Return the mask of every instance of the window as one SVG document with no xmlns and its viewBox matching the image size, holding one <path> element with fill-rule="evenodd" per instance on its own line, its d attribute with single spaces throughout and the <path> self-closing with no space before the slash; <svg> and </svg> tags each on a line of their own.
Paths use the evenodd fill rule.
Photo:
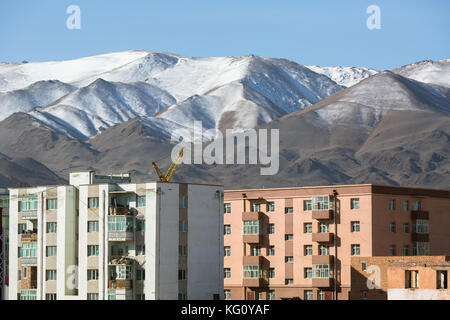
<svg viewBox="0 0 450 320">
<path fill-rule="evenodd" d="M 358 244 L 352 244 L 351 247 L 351 255 L 356 256 L 356 255 L 360 255 L 360 245 Z"/>
<path fill-rule="evenodd" d="M 99 300 L 99 298 L 98 293 L 87 293 L 87 300 Z"/>
<path fill-rule="evenodd" d="M 293 234 L 286 234 L 285 236 L 285 240 L 293 240 L 294 238 Z"/>
<path fill-rule="evenodd" d="M 99 278 L 99 273 L 98 269 L 88 269 L 87 272 L 87 280 L 98 280 Z"/>
<path fill-rule="evenodd" d="M 313 300 L 313 291 L 311 290 L 304 290 L 304 300 Z"/>
<path fill-rule="evenodd" d="M 18 225 L 18 234 L 22 234 L 23 233 L 27 230 L 26 223 L 21 223 L 19 224 Z"/>
<path fill-rule="evenodd" d="M 267 250 L 267 256 L 274 256 L 275 254 L 275 247 L 276 246 L 272 245 L 268 247 Z"/>
<path fill-rule="evenodd" d="M 55 222 L 48 222 L 46 225 L 46 232 L 49 233 L 56 233 L 57 231 L 57 223 Z"/>
<path fill-rule="evenodd" d="M 419 288 L 419 272 L 416 270 L 405 270 L 405 288 Z"/>
<path fill-rule="evenodd" d="M 225 246 L 224 249 L 224 256 L 231 256 L 231 247 L 229 246 Z"/>
<path fill-rule="evenodd" d="M 231 300 L 231 291 L 229 290 L 224 290 L 224 300 Z"/>
<path fill-rule="evenodd" d="M 293 212 L 293 207 L 286 207 L 285 210 L 285 214 L 292 214 Z"/>
<path fill-rule="evenodd" d="M 45 300 L 57 300 L 57 297 L 56 293 L 50 293 L 45 295 Z"/>
<path fill-rule="evenodd" d="M 179 221 L 179 232 L 187 232 L 187 225 L 186 221 Z"/>
<path fill-rule="evenodd" d="M 186 208 L 186 198 L 185 196 L 181 196 L 180 198 L 179 196 L 179 208 Z"/>
<path fill-rule="evenodd" d="M 415 242 L 413 245 L 413 255 L 416 256 L 424 256 L 429 255 L 429 242 Z"/>
<path fill-rule="evenodd" d="M 257 212 L 261 211 L 260 208 L 260 203 L 254 202 L 252 202 L 251 207 L 251 211 L 253 212 Z"/>
<path fill-rule="evenodd" d="M 360 221 L 352 221 L 351 224 L 351 232 L 360 232 Z"/>
<path fill-rule="evenodd" d="M 243 268 L 243 278 L 260 278 L 261 276 L 261 271 L 259 267 L 259 265 L 244 265 Z"/>
<path fill-rule="evenodd" d="M 330 265 L 326 264 L 314 264 L 313 267 L 313 277 L 316 278 L 329 278 L 330 276 Z"/>
<path fill-rule="evenodd" d="M 269 290 L 267 294 L 267 300 L 275 300 L 275 290 Z"/>
<path fill-rule="evenodd" d="M 271 278 L 275 278 L 275 269 L 273 268 L 269 268 L 268 277 Z"/>
<path fill-rule="evenodd" d="M 46 256 L 49 257 L 56 256 L 57 248 L 56 246 L 47 246 L 46 249 Z"/>
<path fill-rule="evenodd" d="M 312 233 L 312 223 L 304 223 L 304 233 Z"/>
<path fill-rule="evenodd" d="M 252 246 L 251 249 L 251 255 L 254 256 L 261 256 L 261 247 L 259 246 Z"/>
<path fill-rule="evenodd" d="M 359 209 L 360 207 L 360 201 L 359 203 L 360 199 L 358 198 L 354 198 L 350 199 L 351 210 L 352 209 Z"/>
<path fill-rule="evenodd" d="M 47 209 L 48 210 L 56 210 L 57 208 L 57 199 L 47 199 L 46 203 Z"/>
<path fill-rule="evenodd" d="M 136 272 L 136 280 L 145 280 L 145 269 L 137 269 Z"/>
<path fill-rule="evenodd" d="M 285 263 L 293 263 L 294 259 L 293 256 L 286 256 L 285 259 Z"/>
<path fill-rule="evenodd" d="M 363 262 L 361 262 L 361 267 L 362 271 L 366 271 L 367 269 L 367 262 L 365 261 Z"/>
<path fill-rule="evenodd" d="M 99 198 L 97 197 L 89 197 L 88 200 L 88 208 L 98 208 L 99 206 Z"/>
<path fill-rule="evenodd" d="M 404 245 L 403 248 L 403 256 L 409 256 L 409 245 Z"/>
<path fill-rule="evenodd" d="M 182 256 L 187 256 L 187 246 L 185 245 L 179 245 L 179 254 L 180 258 Z M 145 250 L 145 245 L 143 246 L 144 248 L 144 252 Z"/>
<path fill-rule="evenodd" d="M 285 279 L 285 285 L 293 285 L 294 283 L 293 279 L 289 278 L 290 279 Z"/>
<path fill-rule="evenodd" d="M 304 278 L 308 279 L 312 279 L 313 275 L 313 271 L 312 268 L 307 267 L 305 268 L 304 269 Z"/>
<path fill-rule="evenodd" d="M 146 205 L 146 196 L 137 196 L 137 207 L 145 207 Z"/>
<path fill-rule="evenodd" d="M 394 211 L 395 211 L 396 203 L 397 202 L 393 199 L 392 198 L 389 202 L 389 210 Z"/>
<path fill-rule="evenodd" d="M 136 231 L 141 231 L 141 234 L 143 234 L 145 230 L 145 220 L 140 219 L 136 219 Z"/>
<path fill-rule="evenodd" d="M 319 255 L 329 255 L 329 246 L 327 245 L 319 245 Z"/>
<path fill-rule="evenodd" d="M 99 222 L 97 221 L 88 221 L 88 232 L 98 232 L 99 230 Z"/>
<path fill-rule="evenodd" d="M 329 223 L 326 223 L 323 222 L 319 223 L 319 232 L 322 233 L 328 233 L 329 231 Z"/>
<path fill-rule="evenodd" d="M 394 222 L 390 222 L 389 227 L 389 229 L 391 233 L 395 233 L 396 231 L 396 223 Z"/>
<path fill-rule="evenodd" d="M 224 268 L 224 278 L 231 278 L 231 269 L 229 268 Z"/>
<path fill-rule="evenodd" d="M 227 235 L 231 234 L 231 225 L 224 225 L 224 234 Z"/>
<path fill-rule="evenodd" d="M 246 235 L 256 235 L 260 234 L 261 229 L 260 228 L 261 223 L 257 220 L 253 220 L 249 221 L 243 221 L 243 234 Z"/>
<path fill-rule="evenodd" d="M 36 289 L 32 289 L 30 290 L 21 290 L 20 295 L 20 300 L 36 300 L 37 291 Z"/>
<path fill-rule="evenodd" d="M 256 291 L 256 300 L 263 300 L 263 293 L 262 291 L 258 291 L 257 293 Z"/>
<path fill-rule="evenodd" d="M 303 207 L 304 211 L 311 211 L 312 209 L 312 200 L 304 200 L 303 203 Z"/>
<path fill-rule="evenodd" d="M 57 280 L 56 277 L 56 270 L 46 270 L 46 281 Z"/>
<path fill-rule="evenodd" d="M 275 232 L 275 228 L 274 224 L 268 224 L 268 234 L 274 234 Z"/>
<path fill-rule="evenodd" d="M 415 220 L 415 222 L 413 225 L 413 231 L 418 234 L 428 234 L 429 230 L 428 229 L 428 220 L 421 220 L 417 219 L 419 220 Z"/>
<path fill-rule="evenodd" d="M 447 289 L 448 287 L 448 280 L 447 282 L 448 276 L 448 271 L 446 270 L 439 270 L 436 272 L 437 282 L 437 286 L 436 284 L 437 289 Z"/>
<path fill-rule="evenodd" d="M 131 216 L 109 216 L 108 219 L 108 230 L 111 232 L 129 232 L 133 231 L 133 217 Z"/>
<path fill-rule="evenodd" d="M 313 210 L 327 210 L 331 209 L 330 206 L 329 196 L 317 196 L 312 198 L 313 206 Z"/>
<path fill-rule="evenodd" d="M 25 280 L 27 277 L 27 272 L 28 268 L 26 267 L 24 267 L 23 272 L 23 276 Z"/>
<path fill-rule="evenodd" d="M 18 280 L 21 280 L 21 270 L 18 270 Z"/>
<path fill-rule="evenodd" d="M 396 254 L 396 245 L 392 244 L 391 246 L 390 244 L 389 252 L 390 256 L 395 256 Z"/>
<path fill-rule="evenodd" d="M 409 233 L 409 223 L 404 223 L 403 225 L 403 229 L 404 233 Z"/>
<path fill-rule="evenodd" d="M 117 274 L 116 279 L 122 280 L 127 279 L 131 279 L 132 274 L 131 271 L 131 266 L 122 265 L 118 265 L 116 269 L 117 270 Z"/>
<path fill-rule="evenodd" d="M 415 200 L 413 204 L 413 211 L 420 211 L 421 209 L 421 204 L 420 200 Z"/>
<path fill-rule="evenodd" d="M 24 197 L 19 203 L 18 211 L 20 212 L 25 211 L 36 211 L 38 208 L 38 198 L 36 197 Z"/>
<path fill-rule="evenodd" d="M 116 297 L 115 290 L 108 290 L 108 300 L 116 300 Z"/>
<path fill-rule="evenodd" d="M 99 246 L 97 245 L 88 245 L 87 248 L 87 255 L 90 256 L 98 256 L 99 254 Z"/>
<path fill-rule="evenodd" d="M 274 202 L 268 202 L 267 205 L 267 212 L 274 212 L 275 210 L 275 206 Z"/>
<path fill-rule="evenodd" d="M 9 208 L 9 200 L 8 196 L 0 196 L 0 208 Z"/>
<path fill-rule="evenodd" d="M 312 256 L 313 250 L 312 245 L 305 245 L 304 248 L 304 255 L 307 256 Z"/>
<path fill-rule="evenodd" d="M 403 209 L 404 211 L 408 211 L 409 209 L 409 202 L 408 200 L 404 200 L 403 203 Z"/>
<path fill-rule="evenodd" d="M 231 213 L 231 204 L 229 203 L 224 203 L 224 213 L 227 214 Z"/>
</svg>

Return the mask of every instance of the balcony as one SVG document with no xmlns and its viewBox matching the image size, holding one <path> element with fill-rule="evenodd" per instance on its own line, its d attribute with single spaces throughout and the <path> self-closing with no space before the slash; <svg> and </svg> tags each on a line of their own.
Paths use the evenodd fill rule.
<svg viewBox="0 0 450 320">
<path fill-rule="evenodd" d="M 129 266 L 133 265 L 134 260 L 126 256 L 111 256 L 109 261 L 109 265 L 114 266 L 121 265 L 125 265 Z"/>
<path fill-rule="evenodd" d="M 133 286 L 131 285 L 133 284 L 132 280 L 128 279 L 117 279 L 113 280 L 109 280 L 108 283 L 108 289 L 132 289 Z"/>
<path fill-rule="evenodd" d="M 21 214 L 22 219 L 26 220 L 27 219 L 31 220 L 36 219 L 37 219 L 37 211 L 22 211 Z"/>
<path fill-rule="evenodd" d="M 333 265 L 334 263 L 334 255 L 313 255 L 312 258 L 312 264 L 324 264 Z"/>
<path fill-rule="evenodd" d="M 265 257 L 261 256 L 243 256 L 243 264 L 246 265 L 257 265 L 262 266 L 267 260 Z"/>
<path fill-rule="evenodd" d="M 412 210 L 414 211 L 411 211 L 411 219 L 414 220 L 420 219 L 421 220 L 428 220 L 429 218 L 429 212 L 427 211 L 418 210 L 416 211 Z"/>
<path fill-rule="evenodd" d="M 243 278 L 243 286 L 246 287 L 262 287 L 266 285 L 267 285 L 267 281 L 265 279 L 261 278 Z"/>
<path fill-rule="evenodd" d="M 329 220 L 333 218 L 333 210 L 331 209 L 327 210 L 313 210 L 312 213 L 312 218 L 318 220 Z"/>
<path fill-rule="evenodd" d="M 28 290 L 37 289 L 37 282 L 36 277 L 33 279 L 25 279 L 25 278 L 21 280 L 20 287 L 21 290 Z"/>
<path fill-rule="evenodd" d="M 130 231 L 113 231 L 108 232 L 108 240 L 111 241 L 132 241 L 134 238 L 134 232 Z"/>
<path fill-rule="evenodd" d="M 318 233 L 313 233 L 312 236 L 312 241 L 315 242 L 332 242 L 334 238 L 334 234 L 332 233 L 326 232 L 328 233 L 322 232 Z"/>
<path fill-rule="evenodd" d="M 37 257 L 23 257 L 22 256 L 21 261 L 22 266 L 37 266 Z"/>
<path fill-rule="evenodd" d="M 21 241 L 24 242 L 30 242 L 37 241 L 38 236 L 37 233 L 22 233 L 21 236 Z"/>
<path fill-rule="evenodd" d="M 255 221 L 262 220 L 263 214 L 263 213 L 259 211 L 257 212 L 243 212 L 242 215 L 242 221 Z"/>
<path fill-rule="evenodd" d="M 426 234 L 414 233 L 414 231 L 411 235 L 411 240 L 414 242 L 429 242 L 429 234 Z"/>
<path fill-rule="evenodd" d="M 319 287 L 325 288 L 332 287 L 333 285 L 333 278 L 313 278 L 312 281 L 312 287 L 321 288 Z"/>
<path fill-rule="evenodd" d="M 253 244 L 261 243 L 263 240 L 263 235 L 261 234 L 256 234 L 254 235 L 243 235 L 243 241 L 244 243 Z"/>
<path fill-rule="evenodd" d="M 133 215 L 133 214 L 130 208 L 124 207 L 110 207 L 109 210 L 109 215 L 121 215 L 125 216 L 129 215 Z"/>
</svg>

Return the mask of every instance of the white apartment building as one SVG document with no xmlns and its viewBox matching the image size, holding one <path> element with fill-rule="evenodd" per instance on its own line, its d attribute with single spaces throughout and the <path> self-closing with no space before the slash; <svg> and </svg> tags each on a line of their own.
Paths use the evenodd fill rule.
<svg viewBox="0 0 450 320">
<path fill-rule="evenodd" d="M 91 171 L 71 173 L 69 185 L 10 189 L 9 252 L 9 299 L 36 300 L 46 299 L 105 300 L 143 299 L 147 300 L 170 299 L 223 299 L 223 186 L 195 184 L 150 182 L 146 183 L 130 183 L 129 175 L 100 176 Z"/>
</svg>

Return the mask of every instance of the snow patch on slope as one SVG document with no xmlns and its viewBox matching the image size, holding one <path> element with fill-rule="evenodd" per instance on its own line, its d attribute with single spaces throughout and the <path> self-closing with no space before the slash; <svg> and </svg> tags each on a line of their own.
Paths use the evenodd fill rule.
<svg viewBox="0 0 450 320">
<path fill-rule="evenodd" d="M 378 73 L 379 71 L 373 69 L 362 67 L 344 67 L 340 66 L 332 67 L 308 66 L 306 67 L 320 74 L 327 76 L 338 84 L 344 87 L 350 87 L 369 77 Z"/>
</svg>

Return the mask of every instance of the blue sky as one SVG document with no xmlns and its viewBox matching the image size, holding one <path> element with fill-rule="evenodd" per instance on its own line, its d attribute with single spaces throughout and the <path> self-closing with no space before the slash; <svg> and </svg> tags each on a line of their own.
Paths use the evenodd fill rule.
<svg viewBox="0 0 450 320">
<path fill-rule="evenodd" d="M 171 1 L 133 0 L 52 0 L 14 0 L 0 3 L 0 62 L 64 60 L 117 51 L 133 49 L 142 49 L 171 52 L 189 56 L 241 56 L 250 54 L 291 59 L 301 64 L 366 66 L 381 69 L 388 69 L 425 59 L 436 60 L 450 58 L 450 0 L 369 0 L 313 0 L 309 1 L 295 0 L 238 0 L 175 0 Z M 374 4 L 381 8 L 381 30 L 370 30 L 366 27 L 367 7 Z M 69 30 L 66 26 L 67 15 L 66 8 L 73 4 L 81 8 L 81 30 Z"/>
</svg>

